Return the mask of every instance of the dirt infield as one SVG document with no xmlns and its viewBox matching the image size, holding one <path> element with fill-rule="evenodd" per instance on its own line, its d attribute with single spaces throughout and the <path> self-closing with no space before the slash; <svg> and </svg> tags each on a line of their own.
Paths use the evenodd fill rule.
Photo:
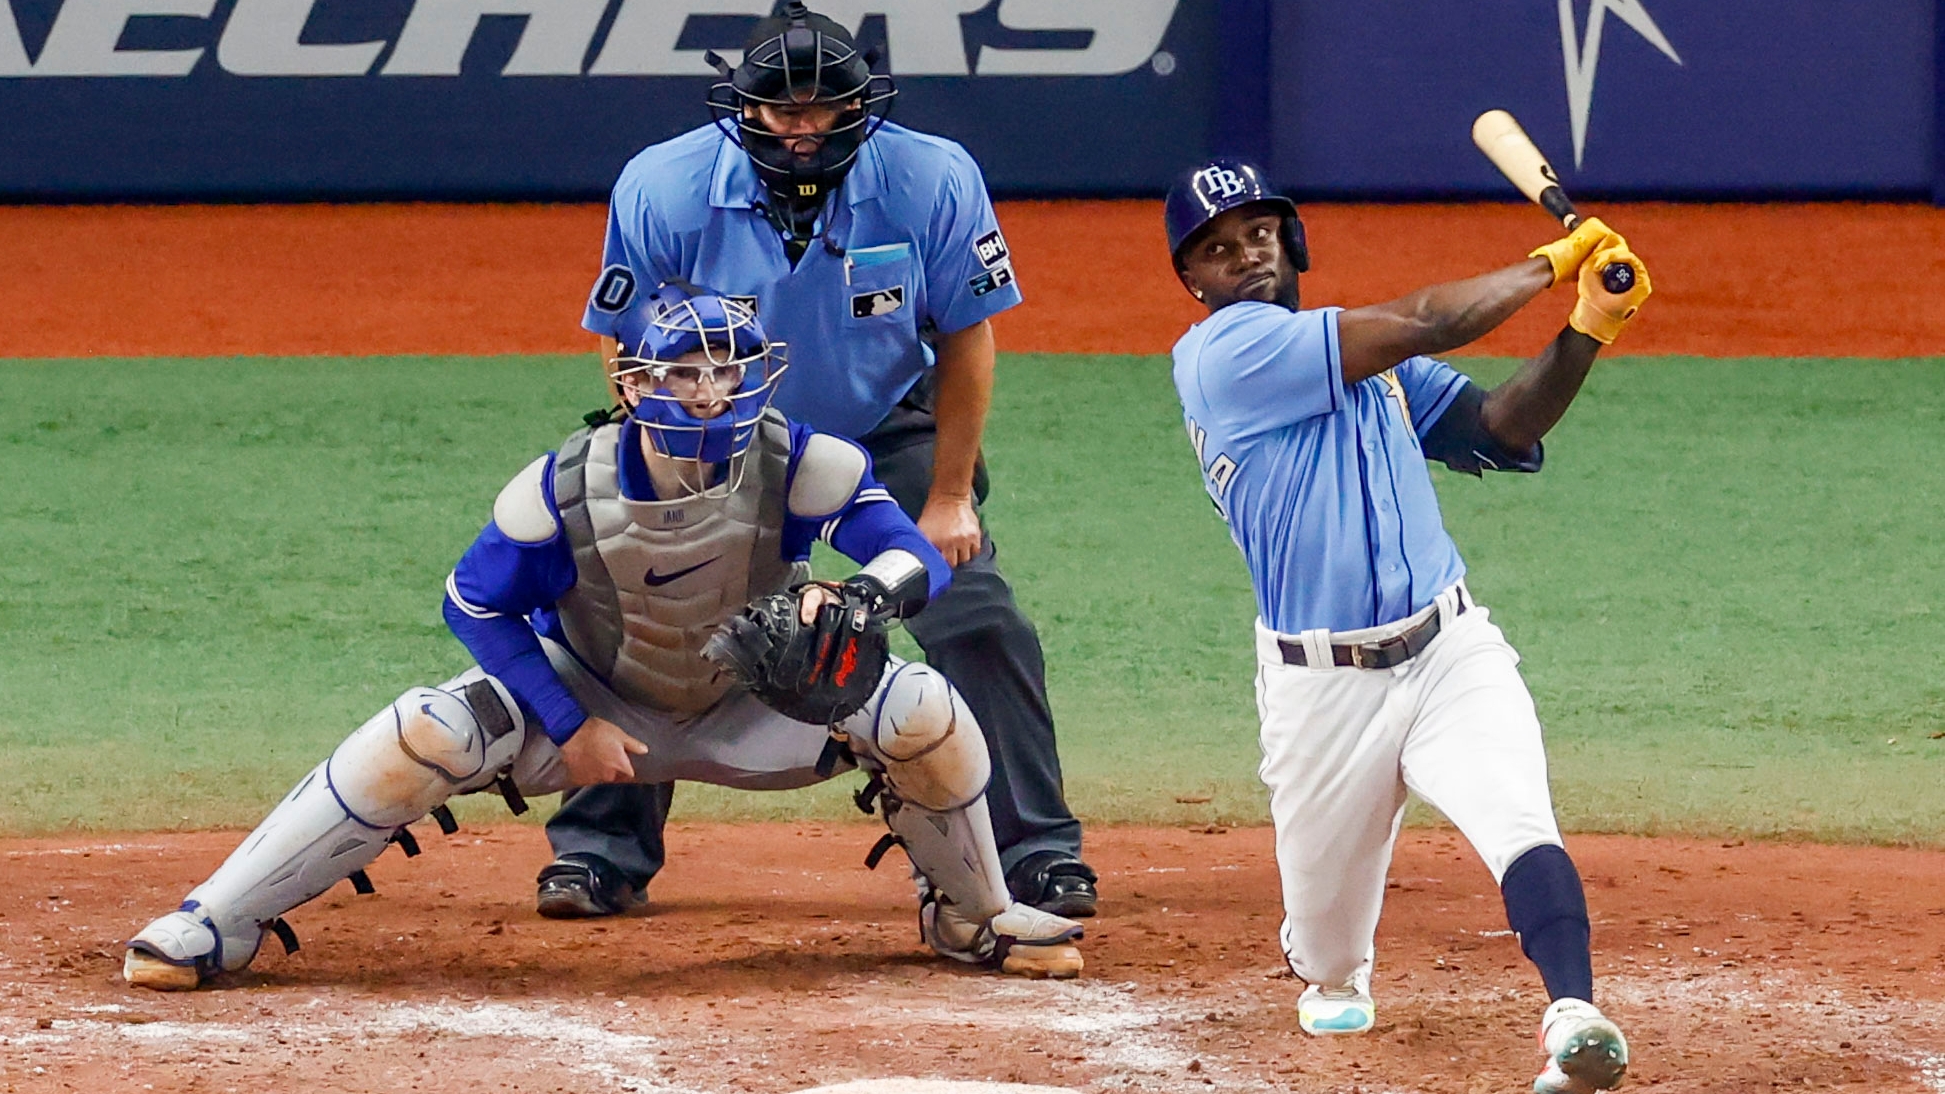
<svg viewBox="0 0 1945 1094">
<path fill-rule="evenodd" d="M 532 913 L 530 879 L 548 856 L 541 832 L 515 824 L 443 837 L 424 824 L 419 859 L 388 853 L 371 871 L 378 895 L 359 898 L 344 884 L 290 917 L 304 948 L 287 957 L 274 944 L 228 990 L 157 996 L 119 984 L 120 940 L 180 899 L 237 841 L 235 832 L 0 842 L 0 1082 L 7 1091 L 274 1091 L 302 1082 L 326 1091 L 470 1090 L 762 1094 L 892 1075 L 1044 1084 L 1090 1091 L 1510 1092 L 1524 1090 L 1537 1063 L 1531 1032 L 1545 996 L 1506 927 L 1490 877 L 1452 833 L 1409 830 L 1402 841 L 1379 943 L 1379 1030 L 1370 1037 L 1319 1041 L 1296 1031 L 1296 982 L 1282 974 L 1275 942 L 1277 885 L 1268 830 L 1108 829 L 1093 833 L 1089 858 L 1104 871 L 1105 913 L 1088 924 L 1088 976 L 1071 983 L 1034 983 L 988 975 L 928 956 L 917 944 L 903 870 L 859 865 L 876 831 L 866 825 L 676 825 L 648 915 L 594 925 L 548 922 Z M 1828 1090 L 1945 1092 L 1945 853 L 1578 837 L 1571 844 L 1589 883 L 1602 1001 L 1631 1034 L 1637 1062 L 1630 1085 L 1668 1091 Z"/>
<path fill-rule="evenodd" d="M 604 214 L 599 206 L 301 206 L 0 207 L 0 356 L 575 352 L 592 345 L 577 323 L 598 262 Z M 1599 208 L 1648 261 L 1658 291 L 1617 350 L 1637 354 L 1910 356 L 1945 353 L 1945 314 L 1934 289 L 1945 269 L 1945 208 L 1889 204 L 1632 205 Z M 1028 303 L 996 320 L 1001 348 L 1015 351 L 1162 353 L 1199 313 L 1170 273 L 1155 202 L 1002 203 L 1000 210 Z M 1303 283 L 1306 303 L 1369 303 L 1511 261 L 1550 236 L 1545 218 L 1527 205 L 1319 205 L 1306 209 L 1317 267 Z M 1560 328 L 1572 299 L 1562 288 L 1480 343 L 1472 351 L 1526 355 Z"/>
</svg>

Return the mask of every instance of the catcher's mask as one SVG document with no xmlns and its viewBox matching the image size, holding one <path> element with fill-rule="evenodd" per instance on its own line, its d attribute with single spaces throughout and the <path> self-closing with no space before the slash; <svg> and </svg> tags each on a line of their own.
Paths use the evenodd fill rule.
<svg viewBox="0 0 1945 1094">
<path fill-rule="evenodd" d="M 761 21 L 749 37 L 742 62 L 733 68 L 713 51 L 704 56 L 722 75 L 706 98 L 717 126 L 746 152 L 774 200 L 765 209 L 781 233 L 807 243 L 815 217 L 852 166 L 863 142 L 884 123 L 896 91 L 889 76 L 870 72 L 876 53 L 860 53 L 850 33 L 841 25 L 793 0 L 778 16 Z M 765 106 L 787 110 L 806 107 L 836 108 L 835 117 L 827 127 L 805 132 L 777 133 L 763 123 L 759 111 Z M 817 141 L 815 149 L 801 154 L 791 148 L 806 137 Z"/>
<path fill-rule="evenodd" d="M 1184 268 L 1183 252 L 1195 242 L 1201 230 L 1223 213 L 1247 205 L 1259 205 L 1282 216 L 1281 242 L 1284 250 L 1298 273 L 1307 272 L 1310 264 L 1304 228 L 1295 203 L 1271 189 L 1257 165 L 1239 159 L 1218 158 L 1184 171 L 1167 193 L 1164 206 L 1165 231 L 1177 272 Z"/>
<path fill-rule="evenodd" d="M 642 427 L 655 452 L 666 457 L 705 465 L 734 461 L 732 473 L 709 492 L 733 490 L 740 473 L 741 463 L 788 363 L 783 342 L 770 342 L 751 308 L 742 302 L 713 295 L 690 296 L 673 286 L 662 286 L 622 316 L 617 332 L 618 350 L 609 372 L 623 391 L 635 394 L 629 416 Z M 705 418 L 691 411 L 690 405 L 713 398 L 728 404 L 720 413 Z"/>
</svg>

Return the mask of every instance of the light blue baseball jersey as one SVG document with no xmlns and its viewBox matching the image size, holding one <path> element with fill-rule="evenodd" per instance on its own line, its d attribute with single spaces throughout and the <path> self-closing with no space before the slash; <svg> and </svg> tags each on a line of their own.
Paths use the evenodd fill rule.
<svg viewBox="0 0 1945 1094">
<path fill-rule="evenodd" d="M 1021 302 L 1010 258 L 979 169 L 968 153 L 955 143 L 888 123 L 863 143 L 856 161 L 827 208 L 827 228 L 792 268 L 777 231 L 758 207 L 768 196 L 745 152 L 710 125 L 642 150 L 622 171 L 611 198 L 603 268 L 582 322 L 589 331 L 611 336 L 631 294 L 679 277 L 722 295 L 752 299 L 770 337 L 787 343 L 790 366 L 773 404 L 788 417 L 823 431 L 856 438 L 877 425 L 935 360 L 927 338 L 959 331 Z"/>
<path fill-rule="evenodd" d="M 1343 383 L 1335 308 L 1293 312 L 1270 303 L 1246 302 L 1224 307 L 1190 329 L 1175 345 L 1173 376 L 1208 492 L 1221 510 L 1249 568 L 1260 617 L 1273 630 L 1292 635 L 1309 629 L 1354 630 L 1397 621 L 1431 604 L 1436 594 L 1465 574 L 1464 563 L 1443 527 L 1421 440 L 1468 382 L 1445 363 L 1419 356 L 1353 386 Z"/>
</svg>

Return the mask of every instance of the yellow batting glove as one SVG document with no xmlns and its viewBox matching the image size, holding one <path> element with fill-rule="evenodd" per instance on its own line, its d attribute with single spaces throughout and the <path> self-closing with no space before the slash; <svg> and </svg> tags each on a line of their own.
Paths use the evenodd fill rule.
<svg viewBox="0 0 1945 1094">
<path fill-rule="evenodd" d="M 1623 244 L 1594 251 L 1579 268 L 1577 303 L 1569 318 L 1569 326 L 1605 345 L 1611 344 L 1653 291 L 1645 264 Z M 1632 283 L 1624 292 L 1611 292 L 1606 277 L 1607 269 L 1617 263 L 1632 271 Z"/>
<path fill-rule="evenodd" d="M 1598 218 L 1590 218 L 1580 222 L 1569 235 L 1531 251 L 1529 257 L 1546 257 L 1552 268 L 1553 276 L 1549 286 L 1556 286 L 1572 278 L 1591 253 L 1613 246 L 1627 247 L 1625 239 L 1610 229 Z"/>
</svg>

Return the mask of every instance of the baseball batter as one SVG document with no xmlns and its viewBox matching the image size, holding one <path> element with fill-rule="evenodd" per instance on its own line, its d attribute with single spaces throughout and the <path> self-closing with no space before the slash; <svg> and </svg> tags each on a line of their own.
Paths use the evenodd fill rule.
<svg viewBox="0 0 1945 1094">
<path fill-rule="evenodd" d="M 1292 970 L 1308 983 L 1298 1002 L 1300 1027 L 1312 1034 L 1368 1032 L 1376 1019 L 1369 987 L 1385 877 L 1409 789 L 1440 810 L 1464 833 L 1501 886 L 1509 922 L 1552 998 L 1539 1027 L 1546 1060 L 1533 1088 L 1539 1094 L 1581 1094 L 1618 1085 L 1629 1059 L 1622 1032 L 1593 1005 L 1588 918 L 1581 882 L 1554 823 L 1540 726 L 1512 649 L 1464 584 L 1465 566 L 1443 528 L 1426 460 L 1476 475 L 1483 469 L 1535 472 L 1542 466 L 1541 438 L 1566 412 L 1602 345 L 1612 341 L 1651 291 L 1646 271 L 1622 238 L 1594 219 L 1516 265 L 1365 308 L 1300 310 L 1297 284 L 1310 259 L 1296 206 L 1271 192 L 1254 166 L 1225 158 L 1186 172 L 1165 201 L 1167 235 L 1180 281 L 1210 312 L 1175 344 L 1173 376 L 1205 485 L 1248 563 L 1256 599 L 1261 775 L 1270 790 L 1285 913 L 1280 940 Z M 1479 339 L 1548 287 L 1571 280 L 1580 294 L 1566 328 L 1509 380 L 1488 392 L 1430 356 Z M 1623 297 L 1606 292 L 1599 271 L 1615 261 L 1633 266 L 1637 282 Z"/>
<path fill-rule="evenodd" d="M 392 841 L 414 849 L 407 828 L 454 796 L 500 785 L 510 799 L 582 785 L 688 779 L 754 790 L 801 787 L 856 766 L 870 771 L 888 827 L 916 868 L 922 936 L 941 955 L 1029 976 L 1075 976 L 1081 968 L 1078 924 L 1009 900 L 984 800 L 990 764 L 978 726 L 955 689 L 939 672 L 885 654 L 881 623 L 916 611 L 951 579 L 947 564 L 871 475 L 867 455 L 853 443 L 788 422 L 767 406 L 785 362 L 749 309 L 737 302 L 660 290 L 621 318 L 614 372 L 629 413 L 578 432 L 515 475 L 446 584 L 445 618 L 479 664 L 436 688 L 414 687 L 356 731 L 301 782 L 210 878 L 129 942 L 123 973 L 131 985 L 180 990 L 251 963 L 267 930 L 296 945 L 283 915 L 344 879 L 369 892 L 363 869 Z M 818 538 L 866 565 L 853 579 L 833 586 L 805 582 L 810 545 Z M 769 646 L 773 632 L 807 639 Z"/>
</svg>

